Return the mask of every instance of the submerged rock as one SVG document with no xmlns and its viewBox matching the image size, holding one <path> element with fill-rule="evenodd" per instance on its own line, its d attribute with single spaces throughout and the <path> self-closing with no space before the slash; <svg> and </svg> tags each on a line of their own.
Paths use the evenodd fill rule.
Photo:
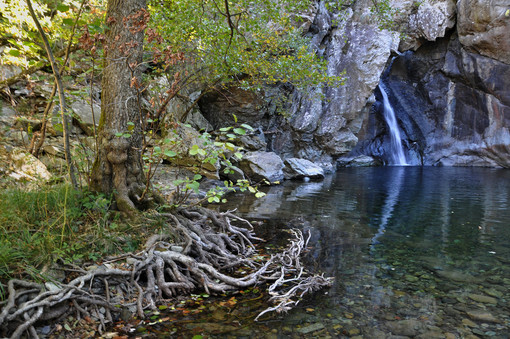
<svg viewBox="0 0 510 339">
<path fill-rule="evenodd" d="M 308 334 L 321 330 L 325 328 L 323 324 L 321 323 L 316 323 L 303 327 L 295 329 L 297 330 L 295 331 L 301 334 Z"/>
<path fill-rule="evenodd" d="M 468 297 L 473 300 L 478 302 L 492 304 L 497 304 L 497 299 L 495 298 L 483 295 L 473 294 L 469 294 Z"/>
<path fill-rule="evenodd" d="M 393 321 L 387 322 L 386 325 L 390 330 L 393 334 L 412 337 L 417 335 L 423 330 L 424 326 L 421 322 L 415 319 L 406 319 L 408 320 Z"/>
<path fill-rule="evenodd" d="M 481 282 L 482 280 L 471 275 L 471 274 L 460 271 L 454 270 L 450 271 L 442 270 L 436 270 L 435 272 L 439 277 L 444 278 L 455 281 L 460 282 L 474 283 Z"/>
<path fill-rule="evenodd" d="M 466 311 L 467 315 L 472 319 L 478 321 L 489 322 L 498 323 L 501 321 L 498 319 L 493 315 L 487 311 L 485 310 L 473 310 L 471 311 Z"/>
</svg>

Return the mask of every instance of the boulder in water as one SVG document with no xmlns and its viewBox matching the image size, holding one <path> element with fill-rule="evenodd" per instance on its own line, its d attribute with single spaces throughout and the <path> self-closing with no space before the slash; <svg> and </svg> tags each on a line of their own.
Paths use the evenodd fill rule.
<svg viewBox="0 0 510 339">
<path fill-rule="evenodd" d="M 283 171 L 284 165 L 280 157 L 275 152 L 250 152 L 245 155 L 240 163 L 240 167 L 248 178 L 253 182 L 262 182 L 267 181 L 268 184 L 278 182 L 284 179 L 284 175 Z"/>
<path fill-rule="evenodd" d="M 283 170 L 285 179 L 301 179 L 307 177 L 311 179 L 320 179 L 324 178 L 324 172 L 322 168 L 309 160 L 297 158 L 289 158 L 284 161 L 285 166 Z"/>
</svg>

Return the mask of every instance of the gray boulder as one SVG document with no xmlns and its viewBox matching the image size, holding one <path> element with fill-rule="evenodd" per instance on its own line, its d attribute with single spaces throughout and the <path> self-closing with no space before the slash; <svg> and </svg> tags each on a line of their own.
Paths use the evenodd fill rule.
<svg viewBox="0 0 510 339">
<path fill-rule="evenodd" d="M 71 104 L 71 108 L 74 114 L 73 118 L 73 123 L 79 127 L 83 132 L 90 136 L 93 135 L 94 128 L 93 127 L 95 121 L 96 127 L 99 123 L 101 112 L 101 108 L 99 104 L 93 103 L 92 108 L 88 100 L 80 100 L 82 99 L 76 101 Z"/>
<path fill-rule="evenodd" d="M 366 155 L 360 155 L 356 156 L 350 156 L 342 157 L 337 160 L 337 166 L 340 167 L 371 167 L 380 166 L 382 165 L 381 161 L 370 156 Z"/>
<path fill-rule="evenodd" d="M 319 166 L 310 161 L 305 159 L 295 158 L 289 158 L 284 161 L 285 166 L 283 170 L 285 179 L 301 179 L 307 177 L 311 179 L 324 179 L 324 173 L 323 169 Z"/>
<path fill-rule="evenodd" d="M 284 179 L 284 175 L 283 171 L 284 165 L 280 157 L 275 152 L 251 152 L 244 155 L 244 156 L 240 163 L 240 168 L 252 182 L 262 182 L 267 181 L 268 184 L 278 182 Z"/>
</svg>

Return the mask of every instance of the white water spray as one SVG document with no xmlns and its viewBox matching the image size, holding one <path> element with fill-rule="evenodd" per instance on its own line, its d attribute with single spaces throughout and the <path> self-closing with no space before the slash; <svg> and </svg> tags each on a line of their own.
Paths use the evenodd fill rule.
<svg viewBox="0 0 510 339">
<path fill-rule="evenodd" d="M 404 166 L 408 165 L 406 159 L 403 149 L 400 132 L 394 110 L 393 109 L 390 103 L 386 92 L 382 83 L 380 83 L 379 86 L 383 99 L 383 108 L 384 106 L 383 114 L 390 131 L 391 146 L 390 153 L 391 162 L 390 165 L 395 165 Z"/>
</svg>

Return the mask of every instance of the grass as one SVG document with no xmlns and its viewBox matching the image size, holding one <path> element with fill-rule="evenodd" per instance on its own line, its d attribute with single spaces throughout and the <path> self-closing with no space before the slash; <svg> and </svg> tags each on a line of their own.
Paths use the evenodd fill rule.
<svg viewBox="0 0 510 339">
<path fill-rule="evenodd" d="M 0 273 L 0 300 L 4 300 L 5 284 L 8 279 L 26 277 L 27 275 L 36 280 L 41 279 L 40 270 L 45 266 L 56 262 L 73 263 L 94 262 L 105 256 L 134 251 L 143 243 L 144 237 L 158 231 L 162 224 L 132 223 L 121 221 L 118 215 L 109 211 L 110 200 L 105 197 L 87 192 L 74 191 L 70 186 L 62 184 L 37 190 L 26 190 L 18 188 L 0 190 Z"/>
</svg>

